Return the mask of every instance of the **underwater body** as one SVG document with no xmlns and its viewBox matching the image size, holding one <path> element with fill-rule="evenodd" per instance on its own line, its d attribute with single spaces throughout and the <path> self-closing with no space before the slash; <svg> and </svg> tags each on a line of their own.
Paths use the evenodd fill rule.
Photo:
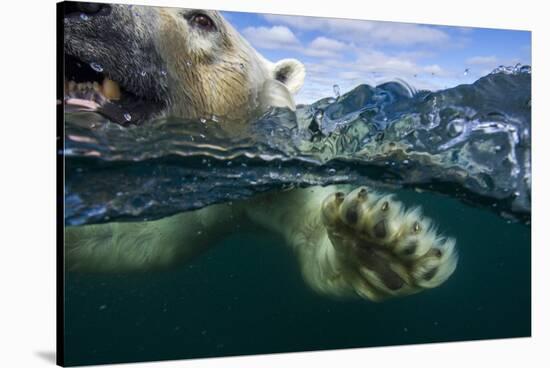
<svg viewBox="0 0 550 368">
<path fill-rule="evenodd" d="M 379 303 L 357 300 L 332 300 L 314 293 L 301 280 L 299 269 L 289 249 L 277 246 L 277 240 L 262 233 L 236 233 L 184 265 L 175 269 L 135 274 L 66 274 L 66 361 L 67 365 L 282 352 L 524 336 L 530 336 L 530 310 L 531 76 L 528 66 L 501 68 L 474 83 L 436 92 L 414 91 L 404 83 L 392 82 L 377 86 L 360 85 L 348 93 L 298 107 L 296 112 L 274 108 L 236 132 L 214 116 L 195 121 L 172 118 L 126 126 L 110 122 L 100 115 L 87 112 L 65 113 L 65 220 L 67 227 L 114 221 L 140 221 L 156 219 L 218 203 L 242 200 L 267 191 L 336 183 L 362 185 L 393 192 L 407 205 L 421 205 L 427 215 L 435 219 L 441 232 L 456 236 L 460 258 L 456 272 L 440 287 L 415 295 Z"/>
</svg>

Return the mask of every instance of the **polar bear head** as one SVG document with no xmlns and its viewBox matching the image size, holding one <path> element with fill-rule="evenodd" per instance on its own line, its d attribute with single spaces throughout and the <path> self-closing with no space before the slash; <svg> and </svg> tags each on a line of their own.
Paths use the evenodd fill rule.
<svg viewBox="0 0 550 368">
<path fill-rule="evenodd" d="M 198 118 L 215 116 L 232 120 L 242 120 L 252 113 L 271 106 L 295 108 L 292 96 L 303 84 L 305 73 L 304 65 L 295 59 L 286 59 L 273 63 L 262 57 L 217 11 L 205 10 L 68 2 L 65 6 L 64 18 L 65 74 L 65 100 L 71 104 L 101 112 L 116 121 L 124 120 L 125 112 L 131 112 L 137 117 L 150 116 L 149 112 L 162 113 L 188 118 Z"/>
</svg>

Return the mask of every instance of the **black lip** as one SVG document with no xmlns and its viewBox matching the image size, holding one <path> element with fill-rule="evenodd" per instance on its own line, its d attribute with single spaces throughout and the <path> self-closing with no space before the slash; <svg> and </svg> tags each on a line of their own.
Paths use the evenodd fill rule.
<svg viewBox="0 0 550 368">
<path fill-rule="evenodd" d="M 163 105 L 160 103 L 146 100 L 129 92 L 119 83 L 121 90 L 121 100 L 113 101 L 106 100 L 101 102 L 99 108 L 94 111 L 108 118 L 111 121 L 124 126 L 140 124 L 162 109 Z M 88 82 L 98 82 L 100 85 L 106 77 L 104 73 L 94 69 L 90 64 L 72 55 L 65 54 L 65 74 L 64 76 L 66 81 L 73 81 L 77 83 Z M 68 107 L 65 112 L 78 111 L 80 108 Z"/>
</svg>

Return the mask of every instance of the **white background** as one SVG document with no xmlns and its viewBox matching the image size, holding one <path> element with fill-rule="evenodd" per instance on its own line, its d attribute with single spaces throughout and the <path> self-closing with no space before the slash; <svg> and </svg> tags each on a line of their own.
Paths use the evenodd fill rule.
<svg viewBox="0 0 550 368">
<path fill-rule="evenodd" d="M 4 2 L 0 11 L 1 130 L 0 155 L 2 166 L 0 173 L 0 232 L 0 367 L 35 367 L 52 366 L 55 354 L 55 61 L 55 4 L 53 0 Z M 136 2 L 140 4 L 220 9 L 225 10 L 416 22 L 453 25 L 533 30 L 533 166 L 534 172 L 533 199 L 533 337 L 530 338 L 317 352 L 140 364 L 144 367 L 278 367 L 282 366 L 351 367 L 379 366 L 393 367 L 398 365 L 432 367 L 527 367 L 547 366 L 550 343 L 548 280 L 550 236 L 544 232 L 550 224 L 549 216 L 548 181 L 549 111 L 549 13 L 544 1 L 418 0 L 369 1 L 365 0 L 340 0 L 332 2 L 297 0 L 160 0 Z"/>
</svg>

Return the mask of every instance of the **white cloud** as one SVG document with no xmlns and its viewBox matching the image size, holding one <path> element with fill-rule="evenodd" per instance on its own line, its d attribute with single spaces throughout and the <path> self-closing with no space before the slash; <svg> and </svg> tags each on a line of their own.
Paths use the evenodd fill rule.
<svg viewBox="0 0 550 368">
<path fill-rule="evenodd" d="M 333 95 L 332 85 L 338 84 L 342 94 L 363 83 L 375 86 L 385 82 L 399 80 L 403 81 L 416 89 L 438 90 L 447 86 L 458 84 L 454 81 L 457 75 L 445 70 L 437 64 L 424 65 L 418 63 L 412 59 L 407 59 L 398 54 L 392 55 L 376 50 L 360 51 L 355 60 L 329 59 L 324 59 L 316 63 L 306 63 L 306 80 L 303 88 L 296 97 L 298 103 L 310 103 L 322 98 Z"/>
<path fill-rule="evenodd" d="M 299 51 L 306 55 L 310 56 L 319 57 L 336 57 L 344 51 L 352 48 L 353 46 L 337 40 L 321 36 L 314 39 L 307 47 L 300 50 Z"/>
<path fill-rule="evenodd" d="M 448 34 L 441 30 L 433 27 L 423 25 L 413 24 L 374 21 L 308 17 L 275 15 L 264 15 L 265 19 L 272 23 L 284 24 L 300 30 L 321 30 L 337 36 L 348 41 L 353 41 L 358 43 L 406 45 L 427 44 L 443 44 L 449 40 Z"/>
<path fill-rule="evenodd" d="M 469 58 L 465 62 L 469 65 L 493 65 L 497 66 L 498 60 L 496 56 L 477 56 Z"/>
<path fill-rule="evenodd" d="M 284 26 L 274 26 L 272 27 L 247 27 L 242 32 L 245 38 L 254 46 L 261 49 L 282 49 L 291 50 L 309 56 L 322 58 L 333 57 L 338 57 L 340 52 L 350 48 L 353 46 L 334 39 L 321 36 L 316 38 L 308 45 L 304 46 L 290 29 Z"/>
<path fill-rule="evenodd" d="M 247 27 L 242 31 L 243 35 L 247 38 L 250 43 L 259 48 L 273 49 L 294 47 L 300 44 L 298 39 L 290 29 L 284 26 L 274 26 L 272 27 Z"/>
<path fill-rule="evenodd" d="M 310 47 L 313 48 L 328 49 L 334 51 L 339 51 L 343 50 L 347 48 L 346 44 L 337 40 L 332 39 L 325 37 L 321 36 L 316 38 L 310 43 Z"/>
</svg>

